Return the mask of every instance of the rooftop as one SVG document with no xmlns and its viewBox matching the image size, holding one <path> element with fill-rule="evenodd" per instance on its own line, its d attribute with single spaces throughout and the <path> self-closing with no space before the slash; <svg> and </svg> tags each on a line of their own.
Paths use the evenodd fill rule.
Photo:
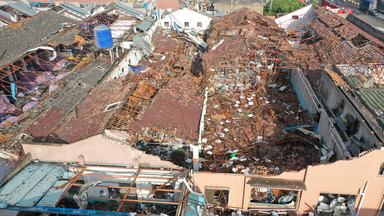
<svg viewBox="0 0 384 216">
<path fill-rule="evenodd" d="M 2 68 L 8 64 L 9 64 L 21 57 L 27 52 L 32 49 L 42 45 L 51 40 L 55 38 L 59 35 L 58 33 L 64 30 L 66 25 L 73 22 L 73 20 L 55 13 L 51 11 L 49 11 L 38 14 L 32 18 L 27 18 L 17 23 L 12 24 L 7 26 L 0 29 L 0 41 L 9 41 L 6 43 L 0 43 L 0 51 L 1 55 L 0 62 L 0 68 Z M 41 24 L 42 25 L 46 26 L 42 29 L 40 28 Z M 19 47 L 16 50 L 15 47 Z"/>
<path fill-rule="evenodd" d="M 127 40 L 133 33 L 133 26 L 138 22 L 138 18 L 118 9 L 110 9 L 78 24 L 73 24 L 61 33 L 55 32 L 54 37 L 50 32 L 39 44 L 37 48 L 30 44 L 29 53 L 24 55 L 14 56 L 15 62 L 7 65 L 8 69 L 4 71 L 3 82 L 2 103 L 6 104 L 7 110 L 1 109 L 2 131 L 6 134 L 21 130 L 32 137 L 33 141 L 40 142 L 69 143 L 102 132 L 106 125 L 111 112 L 116 111 L 119 106 L 130 90 L 131 85 L 121 86 L 124 78 L 113 80 L 109 83 L 101 85 L 103 81 L 108 80 L 111 73 L 115 70 L 116 64 L 126 55 L 121 47 L 111 49 L 119 49 L 120 55 L 111 56 L 106 52 L 95 47 L 93 28 L 101 24 L 109 24 L 113 26 L 112 31 L 116 40 Z M 31 17 L 28 22 L 20 22 L 16 24 L 22 29 L 6 28 L 14 34 L 18 31 L 25 29 L 29 22 L 37 25 L 36 21 L 45 16 L 51 16 L 52 22 L 63 28 L 59 20 L 71 21 L 70 19 L 54 12 L 50 11 Z M 16 80 L 17 93 L 10 89 L 11 78 Z M 129 25 L 120 24 L 127 21 Z M 88 111 L 91 106 L 94 112 Z M 112 94 L 117 91 L 121 94 Z M 3 28 L 3 32 L 9 31 Z M 22 71 L 20 67 L 26 67 Z"/>
<path fill-rule="evenodd" d="M 322 7 L 316 6 L 311 15 L 306 19 L 313 19 L 313 21 L 302 21 L 304 26 L 314 30 L 314 34 L 312 36 L 309 31 L 305 34 L 305 39 L 301 40 L 298 49 L 294 49 L 295 58 L 297 58 L 300 66 L 305 72 L 310 82 L 314 84 L 315 88 L 321 74 L 320 64 L 329 65 L 343 64 L 360 65 L 366 65 L 372 63 L 384 63 L 384 43 L 343 18 Z"/>
</svg>

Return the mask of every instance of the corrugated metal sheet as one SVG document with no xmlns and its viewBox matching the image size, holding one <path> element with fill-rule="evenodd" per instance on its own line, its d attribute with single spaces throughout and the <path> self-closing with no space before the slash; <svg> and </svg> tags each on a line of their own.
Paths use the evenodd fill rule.
<svg viewBox="0 0 384 216">
<path fill-rule="evenodd" d="M 59 6 L 65 9 L 66 10 L 67 10 L 77 13 L 86 17 L 92 14 L 90 12 L 86 10 L 76 6 L 69 3 L 64 3 Z"/>
<path fill-rule="evenodd" d="M 115 5 L 115 8 L 123 11 L 127 13 L 135 16 L 139 18 L 143 18 L 147 15 L 146 14 L 142 12 L 129 7 L 120 3 L 119 3 Z"/>
<path fill-rule="evenodd" d="M 148 52 L 152 51 L 151 50 L 151 46 L 141 37 L 137 35 L 136 34 L 133 38 L 133 42 L 132 46 L 133 46 L 144 49 Z"/>
<path fill-rule="evenodd" d="M 136 27 L 143 31 L 147 31 L 152 25 L 153 22 L 147 21 L 149 20 L 145 20 L 138 25 Z"/>
<path fill-rule="evenodd" d="M 8 13 L 1 10 L 0 11 L 0 16 L 2 16 L 12 21 L 14 21 L 15 17 L 14 19 L 11 14 Z"/>
<path fill-rule="evenodd" d="M 16 10 L 24 14 L 29 16 L 33 16 L 37 14 L 37 12 L 31 8 L 24 4 L 20 2 L 18 2 L 8 5 L 15 10 Z"/>
</svg>

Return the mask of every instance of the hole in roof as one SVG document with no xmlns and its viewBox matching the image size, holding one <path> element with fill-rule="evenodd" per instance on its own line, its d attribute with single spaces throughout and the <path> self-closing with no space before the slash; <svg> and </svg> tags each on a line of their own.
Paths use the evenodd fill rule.
<svg viewBox="0 0 384 216">
<path fill-rule="evenodd" d="M 106 108 L 105 111 L 109 111 L 110 110 L 115 109 L 119 106 L 120 102 L 116 102 L 116 103 L 109 104 Z"/>
<path fill-rule="evenodd" d="M 80 87 L 84 87 L 86 85 L 83 83 L 78 83 L 77 85 Z"/>
<path fill-rule="evenodd" d="M 104 68 L 100 66 L 97 66 L 98 69 L 103 70 Z"/>
</svg>

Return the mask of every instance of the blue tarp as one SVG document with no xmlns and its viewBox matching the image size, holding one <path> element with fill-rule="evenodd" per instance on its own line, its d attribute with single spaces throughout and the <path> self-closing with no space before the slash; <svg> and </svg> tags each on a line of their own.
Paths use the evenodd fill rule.
<svg viewBox="0 0 384 216">
<path fill-rule="evenodd" d="M 196 216 L 201 214 L 202 210 L 202 208 L 198 208 L 198 206 L 203 206 L 204 204 L 205 199 L 203 195 L 201 193 L 201 196 L 191 193 L 188 198 L 188 201 L 186 210 L 185 215 L 188 216 Z"/>
<path fill-rule="evenodd" d="M 286 131 L 301 127 L 312 127 L 317 128 L 318 126 L 318 124 L 313 124 L 315 125 L 299 125 L 291 127 L 284 128 L 285 131 L 286 129 Z"/>
<path fill-rule="evenodd" d="M 138 73 L 147 68 L 146 66 L 136 68 L 131 66 L 130 67 L 133 73 Z"/>
</svg>

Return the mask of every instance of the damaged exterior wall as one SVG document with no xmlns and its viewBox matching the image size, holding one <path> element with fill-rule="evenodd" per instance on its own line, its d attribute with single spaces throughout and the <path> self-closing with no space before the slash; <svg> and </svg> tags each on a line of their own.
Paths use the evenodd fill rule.
<svg viewBox="0 0 384 216">
<path fill-rule="evenodd" d="M 378 173 L 383 162 L 384 154 L 384 150 L 374 150 L 352 160 L 346 161 L 338 161 L 332 164 L 312 166 L 308 166 L 306 169 L 299 172 L 285 172 L 278 176 L 270 177 L 266 177 L 272 179 L 280 179 L 284 181 L 291 181 L 304 182 L 305 188 L 298 196 L 298 202 L 295 209 L 300 213 L 308 213 L 317 206 L 320 193 L 346 194 L 357 196 L 354 208 L 355 212 L 359 211 L 359 215 L 375 215 L 382 205 L 382 201 L 384 186 L 384 177 Z M 250 195 L 252 188 L 256 187 L 249 184 L 251 177 L 259 177 L 259 176 L 213 173 L 194 173 L 193 175 L 200 189 L 205 193 L 206 188 L 229 189 L 228 207 L 247 210 L 254 209 L 263 209 L 263 207 L 254 206 L 250 208 Z M 359 191 L 363 192 L 366 186 L 365 195 L 359 194 Z M 359 209 L 359 202 L 361 205 Z"/>
<path fill-rule="evenodd" d="M 109 138 L 105 135 L 100 134 L 71 144 L 60 145 L 52 144 L 53 145 L 33 143 L 26 143 L 22 144 L 25 153 L 31 153 L 32 158 L 45 161 L 55 161 L 89 163 L 114 164 L 120 164 L 133 165 L 134 167 L 147 168 L 152 167 L 175 168 L 180 168 L 168 161 L 163 161 L 159 158 L 155 156 L 149 155 L 126 144 L 126 143 Z M 56 153 L 60 151 L 60 155 Z"/>
<path fill-rule="evenodd" d="M 338 160 L 348 159 L 346 158 L 352 157 L 345 146 L 341 137 L 338 131 L 334 126 L 334 123 L 331 117 L 325 109 L 317 96 L 311 86 L 304 74 L 301 70 L 291 70 L 290 77 L 291 77 L 291 81 L 295 87 L 296 93 L 300 99 L 300 100 L 312 115 L 318 115 L 320 116 L 318 129 L 321 137 L 327 147 L 335 152 L 337 161 Z"/>
<path fill-rule="evenodd" d="M 249 175 L 233 174 L 221 173 L 205 173 L 201 172 L 199 173 L 194 173 L 192 177 L 196 178 L 196 182 L 201 190 L 206 196 L 206 189 L 215 189 L 213 188 L 222 189 L 228 189 L 229 191 L 228 207 L 230 208 L 247 210 L 251 209 L 250 204 L 251 196 L 250 198 L 251 191 L 253 187 L 249 183 L 252 177 L 256 177 Z M 303 181 L 305 174 L 305 170 L 295 173 L 284 173 L 278 176 L 271 177 L 271 179 L 281 179 L 288 180 Z M 218 182 L 217 179 L 222 179 L 222 181 Z"/>
<path fill-rule="evenodd" d="M 145 49 L 141 49 L 133 48 L 132 46 L 132 42 L 124 41 L 119 45 L 124 49 L 129 50 L 128 52 L 119 62 L 114 68 L 109 77 L 107 80 L 108 81 L 112 79 L 115 79 L 119 77 L 126 76 L 131 70 L 129 66 L 137 66 L 142 58 L 149 53 L 146 52 Z M 141 36 L 144 40 L 146 42 L 151 45 L 151 51 L 154 49 L 152 43 L 152 38 L 154 33 L 159 24 L 158 20 L 152 24 L 152 25 L 148 30 L 141 35 Z"/>
<path fill-rule="evenodd" d="M 366 123 L 366 121 L 349 99 L 342 89 L 338 88 L 329 76 L 324 72 L 321 77 L 319 88 L 319 93 L 321 97 L 323 102 L 328 109 L 332 119 L 333 116 L 334 122 L 339 117 L 350 115 L 359 122 L 355 134 L 348 134 L 348 131 L 341 129 L 341 134 L 344 138 L 342 142 L 337 143 L 342 146 L 344 145 L 346 146 L 342 148 L 350 148 L 352 143 L 354 142 L 350 140 L 352 136 L 365 145 L 360 147 L 364 150 L 367 150 L 371 148 L 377 148 L 381 145 L 380 138 L 373 133 L 373 129 Z M 335 125 L 341 127 L 340 123 Z M 332 145 L 327 147 L 332 148 Z"/>
</svg>

